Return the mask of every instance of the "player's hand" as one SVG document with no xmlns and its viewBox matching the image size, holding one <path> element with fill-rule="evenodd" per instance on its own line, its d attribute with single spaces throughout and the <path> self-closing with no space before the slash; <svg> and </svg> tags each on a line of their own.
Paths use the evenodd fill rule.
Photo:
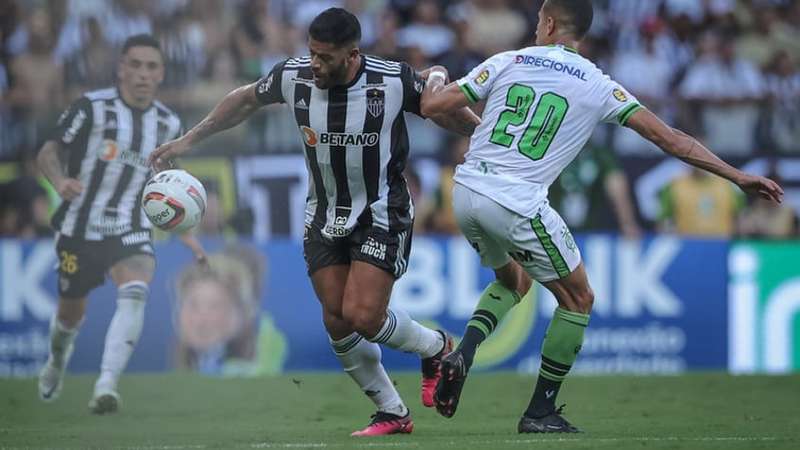
<svg viewBox="0 0 800 450">
<path fill-rule="evenodd" d="M 148 157 L 148 165 L 152 167 L 156 173 L 173 167 L 173 159 L 185 153 L 190 149 L 190 145 L 182 137 L 164 144 L 155 149 Z"/>
<path fill-rule="evenodd" d="M 769 178 L 747 174 L 745 174 L 737 182 L 738 186 L 745 192 L 750 195 L 755 195 L 765 199 L 773 201 L 777 203 L 781 203 L 783 198 L 784 192 L 782 188 L 775 182 Z"/>
<path fill-rule="evenodd" d="M 73 200 L 81 194 L 83 190 L 83 186 L 80 181 L 74 178 L 62 178 L 58 183 L 57 181 L 55 188 L 60 197 L 64 200 L 69 201 Z"/>
</svg>

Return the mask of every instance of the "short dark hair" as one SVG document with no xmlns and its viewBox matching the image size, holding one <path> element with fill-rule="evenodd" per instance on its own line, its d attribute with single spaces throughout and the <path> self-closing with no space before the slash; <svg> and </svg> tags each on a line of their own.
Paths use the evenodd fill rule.
<svg viewBox="0 0 800 450">
<path fill-rule="evenodd" d="M 158 52 L 163 54 L 160 45 L 159 41 L 153 36 L 149 34 L 138 34 L 128 37 L 123 45 L 122 49 L 121 54 L 124 55 L 133 47 L 137 47 L 141 46 L 155 48 Z"/>
<path fill-rule="evenodd" d="M 311 23 L 309 29 L 309 34 L 311 38 L 318 41 L 332 44 L 338 47 L 344 45 L 353 43 L 357 44 L 361 38 L 361 27 L 359 22 L 355 15 L 342 8 L 332 7 L 317 15 Z"/>
<path fill-rule="evenodd" d="M 591 26 L 593 18 L 593 8 L 591 0 L 547 0 L 545 4 L 548 8 L 556 8 L 559 12 L 562 20 L 561 24 L 567 28 L 566 31 L 572 34 L 579 40 L 583 38 L 589 30 Z"/>
</svg>

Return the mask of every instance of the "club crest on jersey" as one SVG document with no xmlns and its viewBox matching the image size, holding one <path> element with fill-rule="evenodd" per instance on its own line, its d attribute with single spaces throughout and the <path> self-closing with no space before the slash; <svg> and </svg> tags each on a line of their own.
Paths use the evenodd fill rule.
<svg viewBox="0 0 800 450">
<path fill-rule="evenodd" d="M 617 88 L 613 89 L 613 94 L 614 98 L 620 102 L 626 102 L 628 99 L 626 95 L 621 89 Z"/>
<path fill-rule="evenodd" d="M 117 143 L 114 141 L 109 139 L 105 139 L 102 143 L 99 153 L 99 158 L 104 161 L 112 161 L 117 157 L 118 151 Z"/>
<path fill-rule="evenodd" d="M 371 89 L 366 92 L 367 104 L 367 110 L 372 116 L 376 118 L 380 116 L 384 112 L 385 100 L 385 94 L 382 90 L 376 89 Z"/>
<path fill-rule="evenodd" d="M 485 84 L 488 79 L 489 79 L 490 75 L 488 69 L 485 69 L 479 73 L 474 80 L 476 84 L 481 85 Z"/>
</svg>

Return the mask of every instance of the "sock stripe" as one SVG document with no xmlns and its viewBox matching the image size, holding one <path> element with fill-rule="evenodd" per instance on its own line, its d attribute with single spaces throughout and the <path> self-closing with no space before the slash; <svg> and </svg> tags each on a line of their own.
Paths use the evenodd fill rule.
<svg viewBox="0 0 800 450">
<path fill-rule="evenodd" d="M 541 369 L 540 367 L 539 375 L 542 377 L 555 382 L 563 382 L 565 378 L 565 376 L 561 376 L 556 374 L 554 374 L 548 371 L 543 367 Z"/>
<path fill-rule="evenodd" d="M 561 377 L 565 377 L 568 373 L 568 371 L 564 371 L 553 367 L 547 364 L 546 362 L 542 361 L 540 368 L 540 370 L 544 370 L 554 375 Z"/>
<path fill-rule="evenodd" d="M 482 316 L 477 315 L 473 315 L 469 321 L 468 326 L 472 326 L 483 332 L 485 336 L 489 337 L 488 336 L 493 330 L 493 329 L 489 320 Z M 484 329 L 481 329 L 481 324 Z"/>
<path fill-rule="evenodd" d="M 375 337 L 371 339 L 372 342 L 381 343 L 385 343 L 391 336 L 394 332 L 396 328 L 397 322 L 396 316 L 392 310 L 387 310 L 387 318 L 385 323 L 381 331 Z"/>
<path fill-rule="evenodd" d="M 473 313 L 473 317 L 475 315 L 481 315 L 487 318 L 491 323 L 492 324 L 491 329 L 494 330 L 497 326 L 499 321 L 495 314 L 490 311 L 483 309 L 478 309 Z"/>
<path fill-rule="evenodd" d="M 561 371 L 567 372 L 571 369 L 571 365 L 560 363 L 549 358 L 543 355 L 541 357 L 542 362 L 545 363 L 554 368 Z"/>
<path fill-rule="evenodd" d="M 340 354 L 344 354 L 348 352 L 361 342 L 362 336 L 356 334 L 356 338 L 352 339 L 346 343 L 338 345 L 334 344 L 333 347 L 335 353 Z"/>
</svg>

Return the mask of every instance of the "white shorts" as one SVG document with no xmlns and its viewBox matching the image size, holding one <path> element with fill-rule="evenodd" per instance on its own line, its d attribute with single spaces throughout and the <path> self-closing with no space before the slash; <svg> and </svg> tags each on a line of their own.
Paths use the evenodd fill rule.
<svg viewBox="0 0 800 450">
<path fill-rule="evenodd" d="M 482 265 L 496 269 L 508 264 L 512 258 L 519 263 L 533 279 L 543 282 L 564 278 L 577 268 L 581 261 L 581 255 L 565 222 L 547 201 L 543 202 L 536 215 L 532 218 L 522 216 L 504 207 L 487 197 L 456 182 L 453 193 L 454 212 L 456 219 L 463 234 L 480 255 Z"/>
</svg>

